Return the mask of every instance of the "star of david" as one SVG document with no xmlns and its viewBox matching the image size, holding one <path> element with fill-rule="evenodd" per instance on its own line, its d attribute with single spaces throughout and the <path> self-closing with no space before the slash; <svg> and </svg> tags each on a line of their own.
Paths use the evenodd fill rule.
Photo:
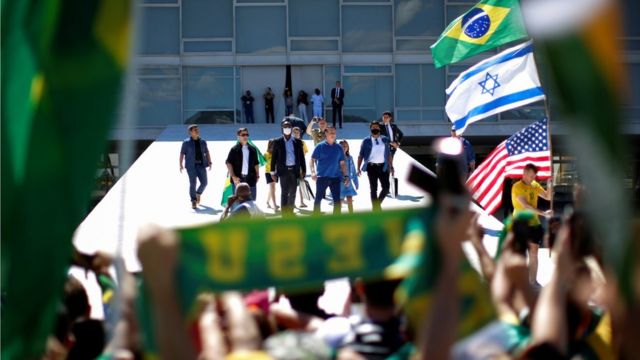
<svg viewBox="0 0 640 360">
<path fill-rule="evenodd" d="M 489 93 L 492 97 L 494 95 L 494 91 L 499 87 L 502 85 L 498 82 L 498 74 L 492 75 L 491 74 L 487 72 L 484 80 L 478 83 L 481 86 L 482 90 L 481 94 Z"/>
</svg>

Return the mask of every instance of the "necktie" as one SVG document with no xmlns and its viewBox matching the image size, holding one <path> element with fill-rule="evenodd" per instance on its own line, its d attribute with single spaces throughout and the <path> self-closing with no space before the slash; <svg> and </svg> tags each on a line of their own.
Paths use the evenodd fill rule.
<svg viewBox="0 0 640 360">
<path fill-rule="evenodd" d="M 390 140 L 393 141 L 394 141 L 394 139 L 392 129 L 389 123 L 387 126 L 387 131 L 389 135 Z"/>
</svg>

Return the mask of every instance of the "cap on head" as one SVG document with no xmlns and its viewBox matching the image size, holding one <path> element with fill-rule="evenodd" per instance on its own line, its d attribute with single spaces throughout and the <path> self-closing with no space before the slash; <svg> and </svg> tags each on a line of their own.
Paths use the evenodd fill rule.
<svg viewBox="0 0 640 360">
<path fill-rule="evenodd" d="M 189 132 L 194 128 L 198 128 L 198 125 L 196 124 L 190 124 L 187 128 L 187 129 Z"/>
<path fill-rule="evenodd" d="M 286 118 L 281 122 L 281 127 L 285 127 L 285 125 L 288 125 L 290 128 L 292 125 L 292 124 L 290 120 Z"/>
</svg>

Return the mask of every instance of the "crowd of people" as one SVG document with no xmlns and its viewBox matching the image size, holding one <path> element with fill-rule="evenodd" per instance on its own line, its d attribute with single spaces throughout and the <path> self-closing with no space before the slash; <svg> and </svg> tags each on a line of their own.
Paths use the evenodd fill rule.
<svg viewBox="0 0 640 360">
<path fill-rule="evenodd" d="M 284 102 L 285 116 L 296 115 L 294 108 L 297 110 L 297 114 L 304 122 L 308 122 L 309 108 L 311 104 L 312 113 L 314 118 L 324 117 L 325 98 L 319 88 L 315 88 L 311 96 L 304 90 L 299 91 L 295 101 L 292 90 L 287 87 L 283 91 L 282 95 Z M 343 122 L 343 116 L 342 111 L 344 103 L 345 91 L 342 87 L 341 82 L 337 81 L 334 88 L 331 89 L 331 100 L 333 127 L 342 128 Z M 249 89 L 240 97 L 245 123 L 250 124 L 255 123 L 254 110 L 254 105 L 255 99 Z M 274 102 L 276 97 L 271 87 L 267 87 L 262 97 L 263 99 L 266 123 L 274 123 L 274 111 L 275 107 Z"/>
<path fill-rule="evenodd" d="M 300 208 L 307 207 L 304 200 L 314 194 L 314 212 L 319 214 L 321 204 L 328 188 L 331 193 L 334 213 L 340 213 L 343 202 L 347 204 L 349 212 L 353 212 L 353 199 L 359 187 L 359 177 L 366 171 L 369 182 L 373 210 L 381 210 L 381 204 L 390 192 L 390 182 L 394 176 L 393 157 L 403 138 L 403 133 L 393 121 L 392 112 L 384 112 L 381 117 L 382 121 L 372 121 L 369 125 L 370 135 L 363 139 L 356 161 L 350 153 L 349 143 L 345 140 L 337 141 L 337 129 L 321 117 L 314 117 L 307 123 L 296 118 L 286 117 L 281 122 L 282 137 L 269 140 L 264 152 L 265 162 L 265 180 L 269 191 L 266 206 L 277 211 L 282 207 L 283 216 L 293 215 L 297 193 L 300 199 Z M 259 151 L 249 140 L 249 128 L 243 127 L 237 130 L 237 143 L 231 148 L 225 161 L 234 194 L 238 184 L 247 184 L 251 192 L 247 201 L 255 203 L 260 176 Z M 200 137 L 200 128 L 191 124 L 188 128 L 189 137 L 183 141 L 180 156 L 180 170 L 186 167 L 189 178 L 189 191 L 192 209 L 196 209 L 207 183 L 206 168 L 211 168 L 211 158 L 205 140 Z M 310 136 L 314 144 L 308 168 L 305 155 L 309 152 L 306 142 L 302 140 L 303 132 Z M 233 216 L 233 208 L 241 204 L 236 202 L 237 196 L 233 196 L 225 213 Z M 307 167 L 311 178 L 316 184 L 315 191 L 307 191 Z M 275 198 L 275 183 L 280 183 L 281 195 L 279 206 Z"/>
<path fill-rule="evenodd" d="M 196 310 L 186 315 L 181 309 L 175 274 L 179 261 L 179 239 L 174 231 L 152 226 L 140 230 L 138 237 L 138 257 L 143 268 L 140 274 L 125 273 L 118 283 L 112 277 L 112 260 L 107 254 L 74 254 L 72 263 L 94 272 L 101 288 L 106 321 L 91 319 L 87 292 L 76 278 L 68 279 L 54 329 L 48 341 L 45 359 L 87 359 L 94 358 L 139 359 L 145 357 L 145 337 L 154 336 L 155 355 L 162 359 L 410 359 L 635 359 L 640 352 L 640 321 L 640 284 L 636 281 L 623 297 L 623 279 L 603 262 L 603 244 L 607 239 L 597 239 L 592 231 L 584 209 L 585 188 L 575 187 L 573 207 L 559 217 L 538 207 L 538 198 L 551 199 L 553 185 L 549 180 L 545 188 L 536 181 L 537 166 L 527 163 L 520 179 L 512 186 L 513 215 L 506 220 L 495 255 L 489 252 L 477 215 L 470 210 L 470 195 L 464 191 L 464 180 L 474 168 L 475 157 L 468 141 L 451 132 L 460 145 L 460 154 L 438 156 L 439 181 L 454 181 L 460 184 L 439 184 L 434 219 L 424 227 L 431 225 L 438 250 L 434 284 L 428 299 L 414 299 L 427 309 L 420 319 L 409 318 L 409 304 L 395 296 L 403 279 L 371 276 L 350 278 L 350 295 L 338 312 L 330 313 L 318 304 L 323 286 L 295 292 L 272 288 L 214 293 L 205 291 L 198 296 Z M 381 120 L 369 123 L 370 134 L 362 140 L 357 160 L 350 154 L 348 141 L 337 141 L 337 129 L 321 118 L 314 118 L 305 126 L 295 124 L 287 117 L 281 123 L 282 136 L 269 140 L 264 156 L 269 208 L 278 209 L 274 188 L 280 183 L 282 214 L 286 217 L 292 215 L 299 187 L 309 172 L 316 185 L 314 214 L 329 189 L 335 214 L 340 213 L 343 200 L 353 212 L 352 199 L 357 193 L 361 171 L 367 173 L 373 210 L 379 210 L 389 191 L 389 179 L 394 174 L 393 157 L 404 135 L 392 121 L 392 113 L 384 112 Z M 255 202 L 260 173 L 259 151 L 250 143 L 248 127 L 237 130 L 237 144 L 231 148 L 225 162 L 235 192 L 222 217 L 255 217 L 263 215 Z M 479 259 L 478 276 L 492 301 L 484 305 L 495 311 L 495 318 L 461 337 L 458 328 L 469 314 L 467 294 L 463 294 L 463 243 L 468 241 Z M 211 156 L 196 124 L 187 127 L 191 137 L 183 142 L 180 155 L 180 170 L 186 169 L 190 179 L 189 197 L 196 207 L 207 184 L 206 168 L 211 166 Z M 538 284 L 538 248 L 548 246 L 555 266 L 547 284 Z M 144 333 L 150 324 L 141 322 L 136 301 L 143 282 L 148 308 L 143 310 L 153 318 L 153 334 Z M 630 259 L 640 258 L 640 221 L 634 225 Z M 300 138 L 304 131 L 314 141 L 310 163 L 305 162 L 306 144 Z M 640 274 L 640 263 L 631 261 L 627 273 Z M 540 216 L 550 219 L 543 228 Z M 120 316 L 111 320 L 117 306 Z"/>
</svg>

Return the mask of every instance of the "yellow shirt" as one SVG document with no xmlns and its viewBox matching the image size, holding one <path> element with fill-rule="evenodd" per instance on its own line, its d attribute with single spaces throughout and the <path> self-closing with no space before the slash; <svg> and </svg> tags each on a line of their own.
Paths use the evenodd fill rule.
<svg viewBox="0 0 640 360">
<path fill-rule="evenodd" d="M 263 154 L 266 162 L 265 167 L 265 173 L 270 173 L 271 171 L 271 162 L 272 154 L 268 151 Z"/>
<path fill-rule="evenodd" d="M 518 200 L 520 196 L 524 197 L 527 204 L 534 208 L 537 208 L 538 199 L 539 195 L 544 193 L 545 191 L 539 183 L 534 180 L 530 185 L 526 185 L 521 179 L 513 185 L 511 194 L 512 198 L 512 202 L 514 210 L 513 216 L 517 215 L 521 211 L 526 209 Z M 537 214 L 531 221 L 530 225 L 540 225 L 540 221 Z"/>
<path fill-rule="evenodd" d="M 305 155 L 308 151 L 308 148 L 305 141 L 303 140 L 302 139 L 303 147 L 303 152 Z"/>
</svg>

